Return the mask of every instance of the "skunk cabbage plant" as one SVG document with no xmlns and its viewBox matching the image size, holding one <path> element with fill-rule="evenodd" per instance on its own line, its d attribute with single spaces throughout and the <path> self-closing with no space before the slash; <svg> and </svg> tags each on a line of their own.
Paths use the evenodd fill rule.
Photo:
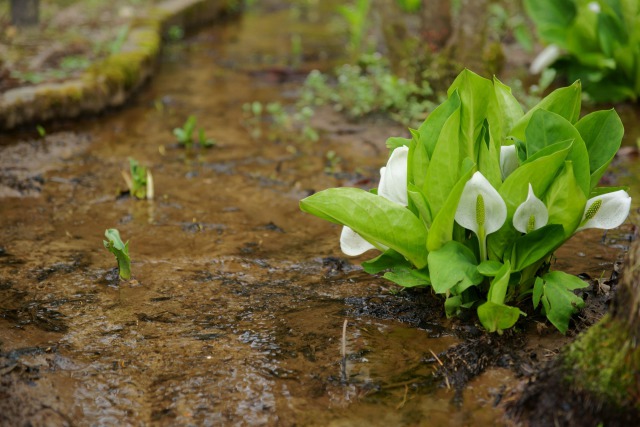
<svg viewBox="0 0 640 427">
<path fill-rule="evenodd" d="M 583 81 L 585 91 L 596 101 L 620 101 L 628 99 L 636 100 L 640 92 L 640 27 L 638 23 L 640 19 L 640 3 L 636 0 L 525 0 L 525 5 L 529 15 L 535 23 L 539 37 L 549 45 L 533 60 L 530 68 L 533 73 L 537 73 L 550 66 L 565 74 L 571 81 L 578 79 Z"/>
<path fill-rule="evenodd" d="M 556 90 L 525 114 L 509 88 L 496 79 L 492 81 L 465 70 L 454 81 L 448 92 L 448 99 L 431 112 L 419 129 L 411 131 L 411 138 L 392 137 L 386 142 L 391 152 L 386 168 L 382 168 L 380 184 L 376 192 L 354 188 L 334 188 L 321 191 L 302 200 L 301 210 L 343 226 L 341 246 L 346 255 L 359 255 L 371 250 L 381 251 L 378 256 L 363 263 L 363 269 L 372 274 L 384 273 L 384 277 L 404 287 L 430 287 L 443 298 L 446 314 L 451 316 L 470 309 L 476 310 L 480 321 L 487 330 L 500 332 L 514 325 L 530 304 L 530 310 L 539 308 L 563 334 L 567 329 L 571 315 L 583 306 L 583 301 L 572 291 L 588 285 L 577 277 L 558 271 L 550 271 L 550 259 L 555 250 L 575 233 L 586 228 L 614 228 L 623 223 L 629 212 L 631 199 L 624 189 L 598 187 L 598 182 L 620 146 L 623 134 L 622 123 L 614 110 L 597 111 L 580 118 L 581 92 L 580 82 Z"/>
</svg>

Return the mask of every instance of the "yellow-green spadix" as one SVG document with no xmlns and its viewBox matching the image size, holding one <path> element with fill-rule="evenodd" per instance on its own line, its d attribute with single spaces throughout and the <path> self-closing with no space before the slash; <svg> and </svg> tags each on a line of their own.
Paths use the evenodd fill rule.
<svg viewBox="0 0 640 427">
<path fill-rule="evenodd" d="M 406 206 L 408 205 L 407 184 L 407 165 L 409 148 L 404 145 L 395 149 L 392 153 L 385 167 L 381 167 L 380 174 L 381 176 L 377 194 L 393 202 Z M 385 247 L 379 244 L 374 245 L 363 238 L 349 227 L 344 226 L 340 238 L 341 249 L 346 255 L 353 256 L 359 255 L 371 249 L 387 250 Z"/>
<path fill-rule="evenodd" d="M 513 219 L 513 224 L 516 229 L 524 234 L 540 228 L 547 224 L 549 215 L 546 207 L 542 201 L 535 196 L 532 186 L 529 184 L 528 197 L 523 203 L 519 205 L 514 214 Z"/>
</svg>

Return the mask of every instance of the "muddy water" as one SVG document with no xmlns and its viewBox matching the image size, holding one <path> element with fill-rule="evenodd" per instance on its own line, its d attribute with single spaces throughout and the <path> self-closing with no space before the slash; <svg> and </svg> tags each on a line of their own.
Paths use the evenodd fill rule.
<svg viewBox="0 0 640 427">
<path fill-rule="evenodd" d="M 0 160 L 0 424 L 5 425 L 418 425 L 496 425 L 503 415 L 497 404 L 520 370 L 511 362 L 497 363 L 457 389 L 440 375 L 447 351 L 479 338 L 471 322 L 446 321 L 430 296 L 395 294 L 393 285 L 362 273 L 356 261 L 342 258 L 338 246 L 339 228 L 298 212 L 298 200 L 313 191 L 332 186 L 363 184 L 375 179 L 385 155 L 384 139 L 405 131 L 387 123 L 352 124 L 326 111 L 318 120 L 325 130 L 317 144 L 296 144 L 251 138 L 243 122 L 242 103 L 282 99 L 297 88 L 305 69 L 334 60 L 342 39 L 326 36 L 318 43 L 312 32 L 330 23 L 306 9 L 263 8 L 236 22 L 206 30 L 166 51 L 158 77 L 125 109 L 96 119 L 53 125 L 46 139 L 17 133 L 2 139 Z M 631 225 L 603 236 L 601 232 L 585 232 L 558 252 L 558 268 L 595 277 L 609 274 L 627 243 Z M 120 175 L 130 156 L 151 167 L 155 178 L 156 201 L 139 201 L 117 196 L 125 186 Z M 101 246 L 104 229 L 116 227 L 130 244 L 134 281 L 117 282 L 114 257 Z M 207 134 L 219 142 L 214 149 L 188 151 L 175 145 L 171 131 L 193 113 Z M 541 325 L 542 334 L 528 333 L 523 353 L 550 355 L 565 339 Z M 637 159 L 620 159 L 611 178 L 638 189 Z M 304 62 L 300 71 L 291 70 L 291 34 L 293 30 L 302 32 Z M 335 174 L 325 174 L 326 152 L 334 149 L 342 159 Z M 343 324 L 347 320 L 344 359 L 342 354 Z"/>
</svg>

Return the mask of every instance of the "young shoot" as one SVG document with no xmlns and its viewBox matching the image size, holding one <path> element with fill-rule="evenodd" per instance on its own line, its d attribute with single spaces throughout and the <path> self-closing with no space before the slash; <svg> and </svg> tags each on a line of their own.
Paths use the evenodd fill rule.
<svg viewBox="0 0 640 427">
<path fill-rule="evenodd" d="M 129 250 L 129 242 L 123 243 L 118 230 L 116 229 L 107 229 L 105 232 L 105 236 L 107 240 L 103 240 L 103 246 L 114 255 L 118 263 L 119 277 L 128 281 L 131 277 L 130 261 Z"/>
<path fill-rule="evenodd" d="M 206 137 L 203 127 L 198 129 L 197 138 L 194 137 L 194 133 L 196 129 L 197 121 L 196 116 L 190 115 L 181 128 L 174 128 L 173 132 L 179 144 L 189 149 L 197 142 L 201 147 L 208 148 L 215 146 L 217 142 L 213 139 Z"/>
<path fill-rule="evenodd" d="M 154 198 L 154 188 L 152 175 L 149 169 L 140 165 L 134 158 L 129 158 L 129 174 L 123 171 L 121 172 L 129 190 L 130 195 L 138 199 L 146 199 L 150 200 Z"/>
</svg>

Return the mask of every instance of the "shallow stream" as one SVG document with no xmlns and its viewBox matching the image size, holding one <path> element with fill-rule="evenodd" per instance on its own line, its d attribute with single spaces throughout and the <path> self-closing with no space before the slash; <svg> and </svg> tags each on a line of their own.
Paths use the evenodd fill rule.
<svg viewBox="0 0 640 427">
<path fill-rule="evenodd" d="M 446 351 L 481 338 L 471 320 L 446 321 L 438 301 L 429 295 L 397 293 L 393 284 L 363 273 L 357 260 L 343 258 L 338 245 L 339 228 L 298 211 L 298 201 L 312 192 L 338 185 L 374 186 L 386 153 L 385 138 L 406 133 L 402 127 L 384 122 L 352 123 L 326 110 L 317 120 L 323 130 L 318 143 L 296 145 L 252 137 L 243 120 L 242 104 L 256 100 L 265 102 L 290 98 L 311 68 L 329 69 L 343 45 L 339 36 L 316 36 L 333 22 L 306 9 L 258 8 L 236 21 L 206 29 L 166 49 L 158 75 L 126 108 L 92 119 L 50 125 L 45 138 L 21 132 L 0 138 L 0 425 L 309 425 L 356 426 L 427 425 L 431 426 L 496 425 L 502 418 L 501 399 L 525 370 L 515 358 L 490 364 L 462 387 L 455 387 L 438 374 Z M 599 230 L 582 233 L 557 252 L 557 269 L 608 278 L 628 243 L 633 227 L 629 224 L 604 236 Z M 130 156 L 151 167 L 154 176 L 156 200 L 140 201 L 118 195 L 126 187 L 120 173 Z M 540 320 L 523 335 L 518 351 L 535 361 L 550 357 L 566 339 Z M 117 282 L 114 257 L 101 246 L 106 228 L 118 228 L 124 240 L 129 240 L 134 281 Z M 189 151 L 177 146 L 171 131 L 192 114 L 218 144 L 215 148 Z M 640 202 L 638 159 L 628 156 L 617 159 L 609 180 L 630 187 L 635 206 Z M 291 69 L 291 32 L 299 32 L 303 43 L 303 62 L 299 69 Z M 329 149 L 340 155 L 339 173 L 324 173 Z M 587 300 L 586 316 L 601 311 Z M 346 358 L 341 352 L 345 319 Z"/>
</svg>

